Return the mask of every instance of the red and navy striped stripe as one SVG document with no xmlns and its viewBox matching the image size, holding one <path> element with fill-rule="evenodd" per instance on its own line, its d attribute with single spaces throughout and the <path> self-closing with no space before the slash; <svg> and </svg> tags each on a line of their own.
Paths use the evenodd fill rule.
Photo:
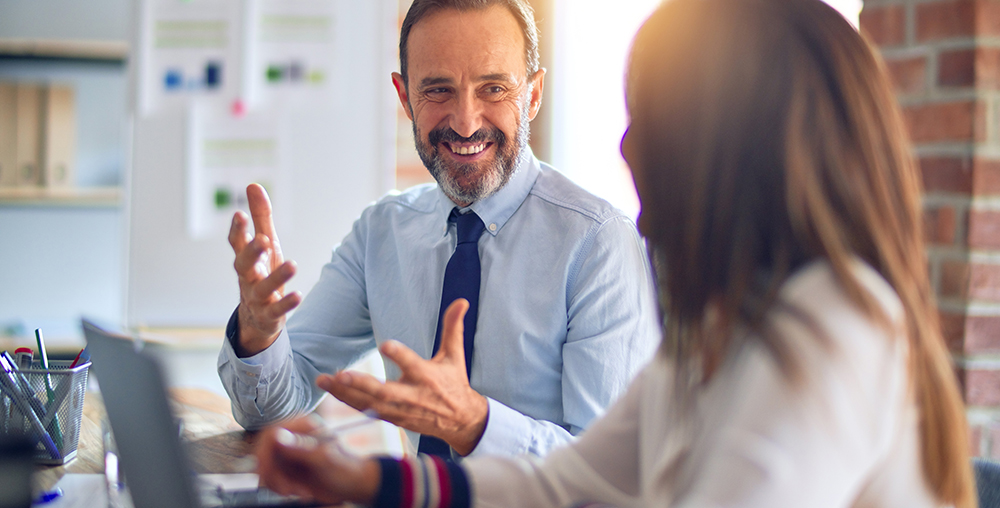
<svg viewBox="0 0 1000 508">
<path fill-rule="evenodd" d="M 373 506 L 377 508 L 465 508 L 471 506 L 471 491 L 465 471 L 456 463 L 432 455 L 421 455 L 402 459 L 378 458 L 381 469 L 381 487 Z"/>
</svg>

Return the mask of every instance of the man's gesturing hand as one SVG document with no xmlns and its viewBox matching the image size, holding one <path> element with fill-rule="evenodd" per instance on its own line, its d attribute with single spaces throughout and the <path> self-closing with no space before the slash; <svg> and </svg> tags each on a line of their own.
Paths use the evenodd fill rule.
<svg viewBox="0 0 1000 508">
<path fill-rule="evenodd" d="M 441 438 L 462 455 L 467 455 L 476 447 L 485 429 L 488 415 L 488 400 L 469 386 L 465 364 L 463 340 L 463 319 L 469 305 L 465 299 L 459 299 L 452 303 L 445 312 L 439 352 L 430 360 L 425 360 L 399 342 L 389 341 L 381 345 L 380 352 L 399 366 L 402 374 L 399 381 L 382 383 L 372 376 L 351 372 L 341 372 L 335 375 L 320 374 L 316 381 L 318 386 L 358 410 L 374 410 L 380 418 L 413 431 Z"/>
<path fill-rule="evenodd" d="M 239 343 L 236 348 L 237 355 L 241 357 L 251 356 L 267 348 L 277 337 L 285 323 L 285 315 L 299 304 L 302 298 L 297 291 L 284 296 L 284 284 L 297 272 L 294 262 L 284 262 L 272 219 L 272 208 L 266 192 L 258 183 L 247 186 L 247 195 L 255 232 L 252 237 L 247 230 L 248 220 L 245 214 L 239 211 L 234 215 L 229 236 L 229 241 L 235 254 L 234 266 L 238 276 L 240 291 L 240 304 L 238 309 Z"/>
</svg>

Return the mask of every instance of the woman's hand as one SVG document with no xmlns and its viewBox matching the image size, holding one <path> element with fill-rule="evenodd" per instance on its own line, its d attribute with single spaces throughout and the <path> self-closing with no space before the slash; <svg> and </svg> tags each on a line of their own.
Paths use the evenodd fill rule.
<svg viewBox="0 0 1000 508">
<path fill-rule="evenodd" d="M 376 461 L 353 456 L 343 450 L 334 437 L 322 435 L 321 428 L 311 417 L 304 417 L 264 430 L 259 439 L 256 450 L 260 480 L 264 486 L 282 495 L 293 495 L 323 503 L 338 504 L 346 501 L 369 504 L 374 500 L 380 481 L 380 469 Z"/>
</svg>

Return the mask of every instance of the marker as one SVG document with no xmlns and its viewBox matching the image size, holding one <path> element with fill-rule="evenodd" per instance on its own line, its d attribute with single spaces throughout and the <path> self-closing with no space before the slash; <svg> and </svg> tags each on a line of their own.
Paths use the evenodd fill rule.
<svg viewBox="0 0 1000 508">
<path fill-rule="evenodd" d="M 20 347 L 15 350 L 15 357 L 17 361 L 17 365 L 19 369 L 30 369 L 33 356 L 33 352 L 30 348 L 26 347 Z"/>
<path fill-rule="evenodd" d="M 29 403 L 40 420 L 44 420 L 45 416 L 45 407 L 43 403 L 35 397 L 34 392 L 30 384 L 24 376 L 19 370 L 13 360 L 7 352 L 2 352 L 0 355 L 0 367 L 6 372 L 13 375 L 24 397 Z"/>
<path fill-rule="evenodd" d="M 48 503 L 64 495 L 64 493 L 61 488 L 57 488 L 44 492 L 37 498 L 32 502 L 32 506 L 37 505 Z"/>
<path fill-rule="evenodd" d="M 24 394 L 17 385 L 18 384 L 13 374 L 8 367 L 6 359 L 0 355 L 0 364 L 3 368 L 5 375 L 0 375 L 0 391 L 6 392 L 14 404 L 27 419 L 40 439 L 44 447 L 52 458 L 58 460 L 62 458 L 60 451 L 36 414 Z"/>
<path fill-rule="evenodd" d="M 35 330 L 36 339 L 40 356 L 42 369 L 49 371 L 49 364 L 42 334 L 40 328 Z M 50 376 L 47 372 L 44 377 L 48 401 L 47 411 L 54 409 L 51 406 L 55 398 L 55 394 L 51 384 Z M 53 421 L 53 436 L 60 449 L 63 447 L 62 435 L 58 423 L 58 418 Z"/>
<path fill-rule="evenodd" d="M 85 347 L 77 354 L 70 366 L 70 370 L 78 365 L 77 364 L 81 362 L 85 363 L 90 360 L 90 355 L 89 350 Z"/>
</svg>

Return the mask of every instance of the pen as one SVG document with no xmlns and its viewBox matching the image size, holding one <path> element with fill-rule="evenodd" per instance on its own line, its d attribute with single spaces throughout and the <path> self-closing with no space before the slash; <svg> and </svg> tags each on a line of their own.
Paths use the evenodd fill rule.
<svg viewBox="0 0 1000 508">
<path fill-rule="evenodd" d="M 42 368 L 47 371 L 49 370 L 49 364 L 42 334 L 39 327 L 35 332 Z M 54 398 L 54 391 L 51 385 L 50 375 L 47 372 L 44 376 L 49 405 L 48 410 L 52 410 L 52 405 Z M 62 448 L 62 437 L 57 418 L 53 425 L 53 436 L 60 449 Z"/>
<path fill-rule="evenodd" d="M 89 351 L 86 346 L 77 354 L 70 366 L 71 369 L 75 367 L 82 360 L 85 364 L 85 362 L 89 361 L 90 357 Z"/>
<path fill-rule="evenodd" d="M 63 496 L 65 494 L 61 488 L 56 488 L 51 490 L 44 492 L 37 498 L 32 502 L 32 506 L 48 503 L 53 501 L 58 498 Z"/>
<path fill-rule="evenodd" d="M 353 421 L 330 427 L 323 427 L 314 435 L 315 437 L 326 438 L 332 437 L 339 433 L 358 427 L 371 423 L 371 422 L 376 419 L 366 414 L 366 418 Z"/>
<path fill-rule="evenodd" d="M 6 359 L 0 356 L 0 364 L 5 366 L 4 371 L 6 375 L 0 375 L 0 391 L 6 392 L 8 396 L 21 412 L 28 420 L 34 429 L 46 450 L 54 460 L 62 459 L 61 453 L 59 449 L 53 441 L 51 436 L 46 430 L 22 392 L 18 387 L 15 379 L 13 373 L 6 369 Z"/>
<path fill-rule="evenodd" d="M 13 374 L 15 377 L 15 382 L 19 384 L 22 394 L 26 400 L 30 403 L 32 408 L 41 420 L 45 418 L 45 408 L 43 403 L 35 397 L 34 392 L 30 384 L 24 376 L 19 370 L 7 352 L 2 352 L 0 355 L 0 367 L 6 372 Z"/>
<path fill-rule="evenodd" d="M 325 442 L 330 441 L 337 437 L 340 433 L 369 424 L 378 419 L 375 412 L 371 408 L 362 412 L 363 418 L 346 422 L 335 426 L 326 426 L 321 423 L 322 419 L 316 415 L 313 421 L 321 424 L 314 432 L 306 435 L 321 442 Z"/>
</svg>

